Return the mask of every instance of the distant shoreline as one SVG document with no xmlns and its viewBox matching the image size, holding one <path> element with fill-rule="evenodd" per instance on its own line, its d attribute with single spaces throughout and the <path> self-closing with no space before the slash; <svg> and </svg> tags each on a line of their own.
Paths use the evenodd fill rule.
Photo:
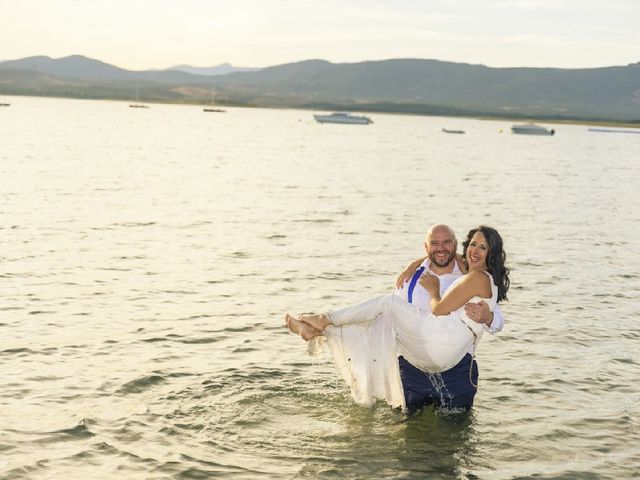
<svg viewBox="0 0 640 480">
<path fill-rule="evenodd" d="M 637 94 L 640 83 L 640 62 L 624 66 L 580 69 L 533 68 L 494 68 L 476 64 L 449 62 L 431 59 L 404 58 L 350 63 L 334 63 L 319 59 L 312 59 L 269 67 L 255 71 L 235 72 L 224 75 L 206 76 L 175 70 L 130 71 L 80 54 L 57 59 L 41 55 L 0 63 L 0 95 L 17 95 L 175 104 L 212 104 L 227 106 L 361 112 L 510 120 L 640 127 L 640 99 Z"/>
<path fill-rule="evenodd" d="M 302 110 L 311 111 L 345 111 L 372 114 L 391 114 L 421 116 L 433 116 L 476 119 L 481 120 L 508 120 L 516 122 L 523 122 L 530 121 L 561 124 L 609 126 L 640 129 L 640 121 L 616 120 L 603 118 L 585 117 L 567 117 L 547 115 L 526 115 L 514 113 L 501 115 L 494 112 L 477 112 L 465 111 L 449 107 L 437 107 L 418 104 L 349 104 L 343 105 L 337 104 L 317 104 L 289 105 L 280 103 L 270 104 L 235 101 L 220 101 L 215 103 L 215 107 L 230 107 L 276 109 Z M 132 99 L 117 97 L 109 97 L 78 95 L 60 95 L 27 93 L 23 94 L 4 92 L 2 96 L 9 97 L 56 98 L 78 100 L 89 100 L 112 101 L 127 103 L 140 103 L 174 105 L 186 105 L 203 106 L 203 102 L 180 99 L 156 99 L 142 98 Z"/>
</svg>

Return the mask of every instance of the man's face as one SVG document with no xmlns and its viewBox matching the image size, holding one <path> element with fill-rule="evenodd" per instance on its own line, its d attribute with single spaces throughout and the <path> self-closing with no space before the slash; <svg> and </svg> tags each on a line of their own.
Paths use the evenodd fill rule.
<svg viewBox="0 0 640 480">
<path fill-rule="evenodd" d="M 427 238 L 425 245 L 429 259 L 433 263 L 439 267 L 446 267 L 454 260 L 456 252 L 457 246 L 454 235 L 446 228 L 435 228 Z"/>
</svg>

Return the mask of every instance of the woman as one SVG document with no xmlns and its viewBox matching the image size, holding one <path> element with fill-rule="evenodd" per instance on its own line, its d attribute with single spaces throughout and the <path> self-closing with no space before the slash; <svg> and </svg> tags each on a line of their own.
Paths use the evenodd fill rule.
<svg viewBox="0 0 640 480">
<path fill-rule="evenodd" d="M 359 403 L 370 404 L 375 398 L 384 398 L 393 406 L 405 406 L 397 359 L 402 354 L 410 363 L 427 372 L 436 373 L 447 370 L 458 363 L 473 344 L 479 340 L 484 330 L 482 326 L 468 318 L 464 312 L 464 305 L 470 301 L 485 300 L 493 311 L 497 302 L 507 299 L 509 284 L 508 270 L 504 264 L 506 258 L 501 237 L 495 229 L 483 226 L 470 230 L 463 244 L 463 255 L 468 265 L 468 273 L 455 281 L 441 299 L 439 292 L 439 279 L 435 276 L 425 272 L 419 282 L 431 295 L 432 315 L 392 294 L 375 297 L 364 302 L 324 314 L 300 316 L 299 320 L 287 314 L 286 319 L 289 329 L 306 340 L 325 335 L 335 362 L 344 379 L 350 384 L 353 397 Z"/>
</svg>

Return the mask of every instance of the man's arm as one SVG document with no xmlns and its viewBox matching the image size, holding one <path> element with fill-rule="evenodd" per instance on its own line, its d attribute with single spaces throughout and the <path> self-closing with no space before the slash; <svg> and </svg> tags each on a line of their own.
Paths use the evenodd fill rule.
<svg viewBox="0 0 640 480">
<path fill-rule="evenodd" d="M 465 306 L 465 312 L 467 316 L 476 322 L 484 324 L 485 330 L 493 334 L 501 331 L 504 326 L 504 316 L 498 305 L 497 305 L 493 313 L 489 310 L 489 306 L 483 300 L 478 303 L 467 303 Z"/>
</svg>

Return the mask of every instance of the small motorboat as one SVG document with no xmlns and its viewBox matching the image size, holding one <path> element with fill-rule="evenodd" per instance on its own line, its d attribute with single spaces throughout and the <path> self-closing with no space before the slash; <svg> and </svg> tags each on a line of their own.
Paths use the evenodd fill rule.
<svg viewBox="0 0 640 480">
<path fill-rule="evenodd" d="M 314 114 L 313 116 L 315 120 L 319 123 L 355 124 L 367 125 L 374 122 L 371 119 L 365 116 L 360 116 L 342 112 L 336 112 L 329 115 L 322 115 Z"/>
<path fill-rule="evenodd" d="M 532 123 L 526 123 L 528 124 L 514 125 L 511 128 L 512 132 L 516 134 L 539 135 L 554 135 L 555 130 L 546 128 Z"/>
</svg>

